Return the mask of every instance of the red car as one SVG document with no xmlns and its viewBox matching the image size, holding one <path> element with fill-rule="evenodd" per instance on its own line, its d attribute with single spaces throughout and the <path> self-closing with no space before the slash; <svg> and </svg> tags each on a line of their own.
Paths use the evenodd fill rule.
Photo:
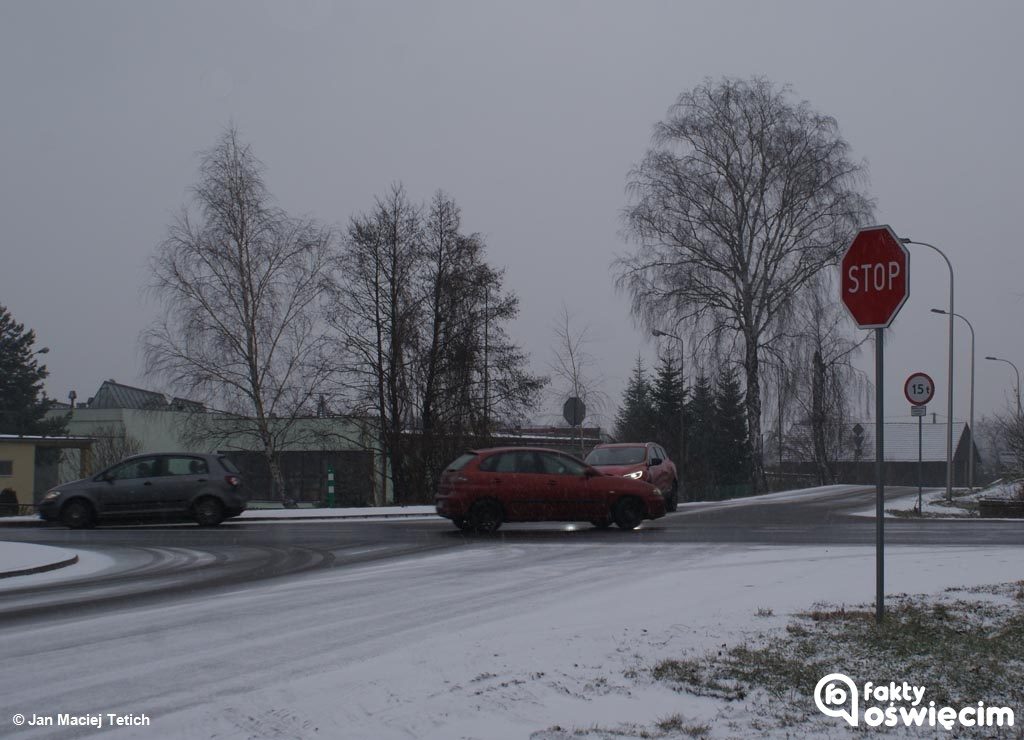
<svg viewBox="0 0 1024 740">
<path fill-rule="evenodd" d="M 586 462 L 603 473 L 650 482 L 664 493 L 666 510 L 670 512 L 676 511 L 679 498 L 679 476 L 676 468 L 661 445 L 649 442 L 647 443 L 622 443 L 597 445 L 586 457 Z"/>
<path fill-rule="evenodd" d="M 504 522 L 551 521 L 588 521 L 602 529 L 613 522 L 623 529 L 634 529 L 646 519 L 655 519 L 665 515 L 665 502 L 657 488 L 643 481 L 605 475 L 570 455 L 544 448 L 513 447 L 469 451 L 452 462 L 442 474 L 435 502 L 437 514 L 453 521 L 460 529 L 493 532 Z"/>
</svg>

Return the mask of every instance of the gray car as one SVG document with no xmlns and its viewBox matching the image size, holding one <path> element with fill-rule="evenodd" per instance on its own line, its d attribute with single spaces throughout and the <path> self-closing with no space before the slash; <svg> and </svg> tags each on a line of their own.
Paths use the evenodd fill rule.
<svg viewBox="0 0 1024 740">
<path fill-rule="evenodd" d="M 93 527 L 98 521 L 107 519 L 184 518 L 194 519 L 200 526 L 215 526 L 225 519 L 236 516 L 246 509 L 247 499 L 238 470 L 228 458 L 220 454 L 172 453 L 150 454 L 131 456 L 90 478 L 62 484 L 48 491 L 39 505 L 39 515 L 43 520 L 61 522 L 71 528 Z"/>
</svg>

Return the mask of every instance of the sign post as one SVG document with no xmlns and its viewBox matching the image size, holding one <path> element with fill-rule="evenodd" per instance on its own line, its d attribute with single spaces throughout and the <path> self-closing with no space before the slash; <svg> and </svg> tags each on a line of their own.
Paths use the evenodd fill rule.
<svg viewBox="0 0 1024 740">
<path fill-rule="evenodd" d="M 584 448 L 582 423 L 585 418 L 586 412 L 586 406 L 582 399 L 574 396 L 568 398 L 563 406 L 563 417 L 570 426 L 579 428 L 580 454 L 582 458 Z"/>
<path fill-rule="evenodd" d="M 929 375 L 922 372 L 910 374 L 905 383 L 904 390 L 905 396 L 911 404 L 911 415 L 917 417 L 919 422 L 919 440 L 918 483 L 919 492 L 917 510 L 919 515 L 923 515 L 922 490 L 923 492 L 922 433 L 923 418 L 926 413 L 926 405 L 932 398 L 934 394 L 934 383 Z"/>
<path fill-rule="evenodd" d="M 876 464 L 876 621 L 880 623 L 884 616 L 884 407 L 883 398 L 884 364 L 883 357 L 884 329 L 890 325 L 909 296 L 909 251 L 888 225 L 860 229 L 841 259 L 841 299 L 859 328 L 875 330 L 876 369 L 876 427 L 875 442 Z"/>
</svg>

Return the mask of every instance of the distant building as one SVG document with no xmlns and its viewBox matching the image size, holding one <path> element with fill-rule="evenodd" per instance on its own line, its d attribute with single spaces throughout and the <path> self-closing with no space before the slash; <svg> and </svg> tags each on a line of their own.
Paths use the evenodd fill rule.
<svg viewBox="0 0 1024 740">
<path fill-rule="evenodd" d="M 73 435 L 95 439 L 98 450 L 135 449 L 139 452 L 201 452 L 222 451 L 235 461 L 257 499 L 271 499 L 270 475 L 258 440 L 253 435 L 237 432 L 231 416 L 209 410 L 201 403 L 107 380 L 86 403 L 50 410 L 50 416 L 68 417 L 67 430 Z M 328 467 L 334 470 L 336 484 L 336 500 L 339 505 L 361 505 L 393 500 L 390 477 L 381 474 L 375 419 L 325 414 L 324 416 L 297 419 L 290 443 L 282 448 L 281 461 L 288 497 L 300 501 L 319 501 L 326 496 Z M 60 474 L 62 480 L 79 477 L 77 459 L 65 462 Z"/>
<path fill-rule="evenodd" d="M 845 442 L 832 464 L 837 481 L 854 484 L 875 482 L 875 424 L 870 422 L 847 425 L 844 436 Z M 886 483 L 893 485 L 918 485 L 918 422 L 886 422 L 884 426 L 884 454 Z M 945 423 L 925 423 L 921 424 L 921 468 L 922 484 L 929 486 L 946 486 L 946 474 L 947 427 Z M 782 472 L 791 474 L 816 475 L 816 466 L 810 456 L 810 430 L 805 424 L 792 427 L 784 450 Z M 968 485 L 968 462 L 972 446 L 975 459 L 975 484 L 981 481 L 981 457 L 976 444 L 970 443 L 967 423 L 956 422 L 952 425 L 953 439 L 954 486 Z"/>
</svg>

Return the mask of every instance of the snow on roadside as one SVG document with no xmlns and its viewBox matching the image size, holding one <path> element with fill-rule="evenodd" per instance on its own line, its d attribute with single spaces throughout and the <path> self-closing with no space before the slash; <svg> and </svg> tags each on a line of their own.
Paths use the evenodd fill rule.
<svg viewBox="0 0 1024 740">
<path fill-rule="evenodd" d="M 245 695 L 197 695 L 195 707 L 159 718 L 160 736 L 238 738 L 271 733 L 368 738 L 524 738 L 550 727 L 572 728 L 646 726 L 674 714 L 712 726 L 712 736 L 737 736 L 735 727 L 754 729 L 743 705 L 683 694 L 642 678 L 647 668 L 665 658 L 700 653 L 787 624 L 791 615 L 821 601 L 852 605 L 871 601 L 874 584 L 873 549 L 865 547 L 651 546 L 635 548 L 609 547 L 588 549 L 589 567 L 580 570 L 580 549 L 542 545 L 489 557 L 505 565 L 501 572 L 478 560 L 482 551 L 457 557 L 472 567 L 457 569 L 450 554 L 422 558 L 405 570 L 377 571 L 380 598 L 367 602 L 365 616 L 378 612 L 382 630 L 390 624 L 389 593 L 402 593 L 412 580 L 431 583 L 432 600 L 452 603 L 452 615 L 437 614 L 425 603 L 423 625 L 390 631 L 386 644 L 360 645 L 359 619 L 340 625 L 334 642 L 323 646 L 315 664 L 281 681 L 261 684 Z M 1020 548 L 944 547 L 890 547 L 887 556 L 888 592 L 937 592 L 949 587 L 1019 579 Z M 494 605 L 468 616 L 455 606 L 473 593 L 493 593 Z M 309 586 L 328 589 L 332 577 L 317 577 Z M 495 590 L 496 580 L 518 597 L 510 600 Z M 287 622 L 301 621 L 303 615 L 292 613 Z"/>
<path fill-rule="evenodd" d="M 47 566 L 74 558 L 77 552 L 65 549 L 51 546 L 0 541 L 0 572 L 19 571 Z"/>
</svg>

